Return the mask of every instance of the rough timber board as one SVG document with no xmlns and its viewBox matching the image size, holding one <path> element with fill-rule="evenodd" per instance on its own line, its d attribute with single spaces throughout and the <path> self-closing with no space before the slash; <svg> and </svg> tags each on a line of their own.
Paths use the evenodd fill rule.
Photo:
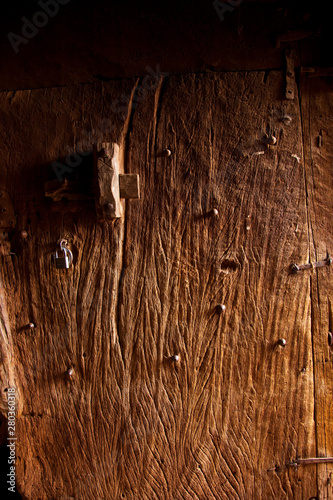
<svg viewBox="0 0 333 500">
<path fill-rule="evenodd" d="M 127 495 L 134 490 L 138 497 L 151 488 L 150 477 L 158 478 L 158 488 L 166 498 L 280 498 L 284 496 L 298 498 L 315 495 L 315 468 L 297 471 L 282 468 L 279 474 L 266 470 L 292 461 L 292 457 L 314 453 L 313 391 L 311 348 L 309 282 L 302 275 L 296 280 L 287 275 L 289 263 L 306 257 L 308 251 L 303 170 L 299 106 L 282 100 L 283 75 L 271 73 L 265 85 L 260 72 L 246 75 L 225 75 L 203 80 L 195 76 L 167 79 L 152 104 L 154 111 L 145 106 L 133 120 L 130 146 L 131 170 L 140 172 L 144 202 L 128 211 L 120 330 L 129 332 L 124 345 L 131 375 L 127 383 L 141 388 L 129 397 L 129 404 L 137 410 L 137 422 L 142 408 L 156 416 L 158 428 L 150 447 L 151 461 L 146 463 L 143 486 L 139 489 L 133 476 L 128 477 Z M 254 154 L 265 149 L 259 141 L 268 126 L 278 138 L 278 146 L 263 155 Z M 166 366 L 164 358 L 176 352 L 180 354 L 180 367 Z M 153 154 L 167 146 L 173 153 L 171 157 L 160 159 Z M 220 217 L 210 220 L 201 216 L 215 206 Z M 217 303 L 226 304 L 225 314 L 220 318 L 213 312 Z M 283 352 L 275 346 L 281 336 L 287 339 L 287 347 Z M 293 118 L 288 128 L 281 120 L 285 114 Z M 166 465 L 176 468 L 171 479 L 165 472 Z M 141 124 L 151 123 L 148 133 Z M 138 288 L 132 287 L 133 271 Z M 134 326 L 131 317 L 138 318 Z"/>
<path fill-rule="evenodd" d="M 255 72 L 204 76 L 168 77 L 124 116 L 112 111 L 110 103 L 121 94 L 133 95 L 135 82 L 16 93 L 14 99 L 1 95 L 2 120 L 9 132 L 4 163 L 0 172 L 18 215 L 18 226 L 28 230 L 29 236 L 17 249 L 17 258 L 4 257 L 1 265 L 13 336 L 16 370 L 23 399 L 23 414 L 18 423 L 18 485 L 25 498 L 135 499 L 282 498 L 308 499 L 317 494 L 315 466 L 296 469 L 283 466 L 296 458 L 315 455 L 314 402 L 310 306 L 310 283 L 307 275 L 289 276 L 289 263 L 302 261 L 308 257 L 308 231 L 298 96 L 292 103 L 283 100 L 284 74 Z M 125 218 L 110 226 L 96 223 L 94 211 L 63 216 L 51 213 L 43 197 L 44 166 L 65 153 L 65 144 L 74 145 L 84 137 L 83 130 L 97 128 L 101 118 L 111 119 L 116 127 L 101 139 L 121 143 L 127 163 L 125 172 L 140 174 L 141 201 L 126 202 Z M 52 269 L 48 259 L 60 232 L 69 241 L 74 254 L 75 264 L 66 274 Z M 267 131 L 279 140 L 270 150 L 260 141 Z M 173 155 L 160 159 L 157 152 L 168 147 Z M 34 332 L 21 330 L 30 320 L 36 324 Z M 222 315 L 215 312 L 218 303 L 227 306 Z M 217 207 L 218 217 L 202 216 Z M 276 346 L 280 337 L 287 340 L 286 348 Z M 74 376 L 66 379 L 65 372 L 72 365 Z M 281 120 L 287 113 L 292 119 L 289 125 Z M 33 145 L 27 162 L 26 147 L 29 143 Z M 176 363 L 169 358 L 176 353 L 181 357 Z"/>
<path fill-rule="evenodd" d="M 308 195 L 309 262 L 314 262 L 326 257 L 328 252 L 333 253 L 332 217 L 333 209 L 333 136 L 332 131 L 333 109 L 333 93 L 329 78 L 305 78 L 302 82 L 302 106 L 306 187 Z M 333 456 L 333 436 L 332 429 L 333 407 L 333 352 L 328 345 L 328 332 L 333 330 L 333 295 L 332 268 L 323 268 L 308 274 L 308 278 L 311 287 L 312 307 L 312 335 L 314 366 L 315 396 L 316 438 L 317 456 L 324 457 Z M 333 497 L 333 463 L 318 465 L 318 492 L 320 500 L 328 500 Z"/>
</svg>

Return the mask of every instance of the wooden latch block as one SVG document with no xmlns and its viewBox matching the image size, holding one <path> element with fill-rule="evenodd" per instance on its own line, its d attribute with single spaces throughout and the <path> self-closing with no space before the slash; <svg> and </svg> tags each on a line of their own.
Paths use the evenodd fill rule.
<svg viewBox="0 0 333 500">
<path fill-rule="evenodd" d="M 94 176 L 95 180 L 96 202 L 95 200 L 97 216 L 99 220 L 111 220 L 122 217 L 123 209 L 121 202 L 121 198 L 127 199 L 140 198 L 139 187 L 139 176 L 136 174 L 124 174 L 120 173 L 120 149 L 118 145 L 114 143 L 100 143 L 95 150 L 95 174 Z"/>
<path fill-rule="evenodd" d="M 139 174 L 119 174 L 119 182 L 120 194 L 120 198 L 129 199 L 136 199 L 140 198 L 139 183 Z"/>
<path fill-rule="evenodd" d="M 13 206 L 8 192 L 3 190 L 0 193 L 0 228 L 9 230 L 15 227 L 16 223 L 16 219 Z"/>
</svg>

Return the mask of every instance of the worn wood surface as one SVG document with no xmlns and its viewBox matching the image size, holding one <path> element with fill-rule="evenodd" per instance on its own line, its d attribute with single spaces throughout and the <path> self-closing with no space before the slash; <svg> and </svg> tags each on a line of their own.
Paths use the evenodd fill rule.
<svg viewBox="0 0 333 500">
<path fill-rule="evenodd" d="M 332 252 L 333 244 L 332 224 L 333 202 L 333 171 L 332 167 L 333 155 L 333 136 L 332 132 L 333 114 L 333 91 L 329 80 L 322 78 L 302 78 L 302 111 L 304 127 L 305 179 L 306 183 L 309 236 L 309 253 L 308 258 L 310 262 L 316 262 L 327 257 Z M 316 434 L 317 456 L 322 457 L 333 456 L 333 435 L 332 431 L 333 405 L 333 353 L 329 344 L 328 335 L 333 329 L 333 295 L 332 268 L 319 268 L 312 272 L 306 272 L 311 288 L 311 307 L 312 343 L 314 366 Z M 333 497 L 333 463 L 325 463 L 318 466 L 318 488 L 319 498 L 327 500 Z"/>
<path fill-rule="evenodd" d="M 325 243 L 330 221 L 310 217 L 310 209 L 330 214 L 326 181 L 309 206 L 307 151 L 304 164 L 299 99 L 284 100 L 285 79 L 282 71 L 161 77 L 143 96 L 138 80 L 17 93 L 0 96 L 1 119 L 8 131 L 20 129 L 20 133 L 8 133 L 0 176 L 13 201 L 19 230 L 26 229 L 29 237 L 12 245 L 16 256 L 3 256 L 1 268 L 8 307 L 18 381 L 24 411 L 18 422 L 18 486 L 25 499 L 184 499 L 277 498 L 310 499 L 324 492 L 322 465 L 287 466 L 295 460 L 329 452 L 330 401 L 325 408 L 323 386 L 330 387 L 329 363 L 321 362 L 322 350 L 328 358 L 327 337 L 318 326 L 321 306 L 314 313 L 314 286 L 319 286 L 328 307 L 329 297 L 322 282 L 309 277 L 307 270 L 295 276 L 290 273 L 290 264 L 307 262 L 315 240 Z M 125 201 L 123 217 L 111 223 L 97 223 L 94 206 L 78 213 L 53 213 L 44 196 L 44 182 L 48 179 L 47 166 L 67 154 L 66 146 L 81 151 L 83 142 L 114 142 L 120 145 L 126 173 L 139 174 L 141 199 Z M 54 270 L 49 258 L 60 236 L 66 238 L 74 255 L 74 265 L 67 271 Z M 113 105 L 121 94 L 128 97 L 120 112 Z M 331 176 L 328 156 L 319 167 Z M 277 137 L 276 145 L 268 145 L 264 135 Z M 330 269 L 321 269 L 325 280 L 329 281 Z M 158 154 L 167 148 L 173 153 L 167 157 Z M 22 328 L 30 322 L 35 324 L 33 331 Z M 318 257 L 325 258 L 317 242 Z"/>
</svg>

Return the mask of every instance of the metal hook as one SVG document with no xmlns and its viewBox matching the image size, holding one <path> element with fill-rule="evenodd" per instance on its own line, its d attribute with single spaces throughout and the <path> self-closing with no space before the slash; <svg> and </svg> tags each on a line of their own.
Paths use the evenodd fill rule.
<svg viewBox="0 0 333 500">
<path fill-rule="evenodd" d="M 70 249 L 66 246 L 67 244 L 67 240 L 63 239 L 60 242 L 60 246 L 61 250 L 67 254 L 69 262 L 69 265 L 71 265 L 73 261 L 73 255 Z"/>
<path fill-rule="evenodd" d="M 56 268 L 61 269 L 67 269 L 72 264 L 73 260 L 73 255 L 70 249 L 66 246 L 67 244 L 67 240 L 63 239 L 57 241 L 60 247 L 60 253 L 57 249 L 55 252 L 52 256 L 53 263 L 55 264 Z M 63 254 L 60 257 L 59 253 Z"/>
</svg>

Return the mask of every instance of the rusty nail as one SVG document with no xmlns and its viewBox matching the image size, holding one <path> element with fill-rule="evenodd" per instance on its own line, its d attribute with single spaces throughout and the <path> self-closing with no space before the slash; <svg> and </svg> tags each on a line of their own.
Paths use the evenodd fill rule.
<svg viewBox="0 0 333 500">
<path fill-rule="evenodd" d="M 262 140 L 263 143 L 266 144 L 270 145 L 274 145 L 278 142 L 277 141 L 276 137 L 272 135 L 264 134 L 264 136 Z"/>
<path fill-rule="evenodd" d="M 291 272 L 294 274 L 298 273 L 300 270 L 299 266 L 295 263 L 291 265 Z"/>
<path fill-rule="evenodd" d="M 20 232 L 20 236 L 22 239 L 26 239 L 28 236 L 28 234 L 26 230 L 21 230 Z"/>
<path fill-rule="evenodd" d="M 213 208 L 209 213 L 210 215 L 215 217 L 219 215 L 219 213 L 217 209 L 215 208 Z"/>
<path fill-rule="evenodd" d="M 157 153 L 157 157 L 168 157 L 172 155 L 172 153 L 170 149 L 166 148 L 165 149 L 158 152 Z"/>
<path fill-rule="evenodd" d="M 284 123 L 287 125 L 289 125 L 290 124 L 292 120 L 291 116 L 287 115 L 284 115 L 281 119 L 283 122 Z"/>
<path fill-rule="evenodd" d="M 219 313 L 221 313 L 225 311 L 226 310 L 226 306 L 223 304 L 218 304 L 216 307 L 216 311 Z"/>
<path fill-rule="evenodd" d="M 268 136 L 267 143 L 271 145 L 275 145 L 277 142 L 277 141 L 276 137 L 272 136 L 270 136 L 269 138 Z"/>
</svg>

